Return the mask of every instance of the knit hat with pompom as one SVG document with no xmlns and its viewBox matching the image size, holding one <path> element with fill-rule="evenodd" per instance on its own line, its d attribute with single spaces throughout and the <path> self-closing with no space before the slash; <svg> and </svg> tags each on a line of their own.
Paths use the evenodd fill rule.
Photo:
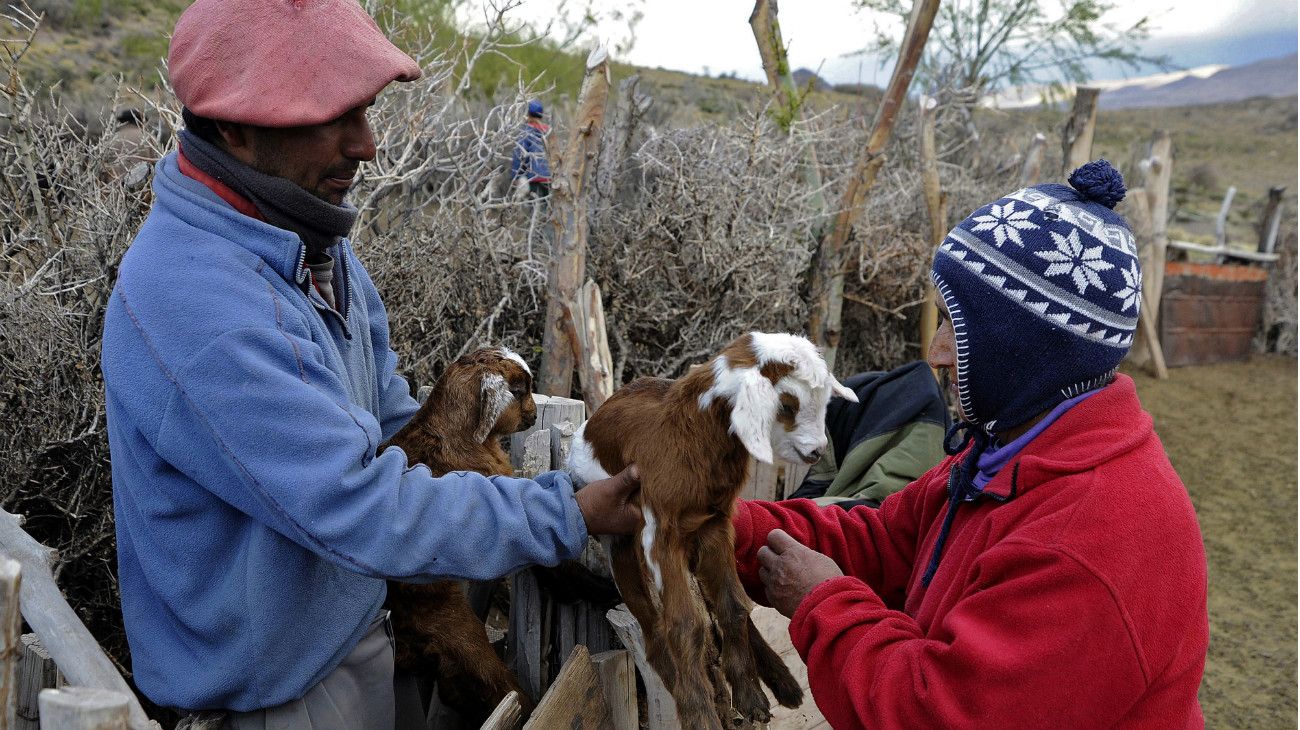
<svg viewBox="0 0 1300 730">
<path fill-rule="evenodd" d="M 1048 184 L 1021 189 L 979 209 L 951 230 L 935 254 L 931 276 L 950 313 L 956 341 L 957 388 L 963 419 L 991 433 L 1015 428 L 1067 399 L 1108 383 L 1132 344 L 1141 300 L 1141 280 L 1134 237 L 1125 219 L 1112 210 L 1126 193 L 1122 177 L 1106 160 L 1093 161 L 1075 170 L 1069 177 L 1070 185 Z"/>
</svg>

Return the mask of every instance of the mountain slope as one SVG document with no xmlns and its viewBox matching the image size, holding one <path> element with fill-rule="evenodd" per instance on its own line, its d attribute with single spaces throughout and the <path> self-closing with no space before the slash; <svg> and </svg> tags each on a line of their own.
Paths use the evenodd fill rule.
<svg viewBox="0 0 1300 730">
<path fill-rule="evenodd" d="M 1270 59 L 1242 66 L 1224 68 L 1204 78 L 1192 74 L 1168 83 L 1149 87 L 1135 84 L 1104 91 L 1099 98 L 1100 107 L 1109 109 L 1180 106 L 1233 102 L 1260 96 L 1279 97 L 1297 95 L 1297 54 Z"/>
</svg>

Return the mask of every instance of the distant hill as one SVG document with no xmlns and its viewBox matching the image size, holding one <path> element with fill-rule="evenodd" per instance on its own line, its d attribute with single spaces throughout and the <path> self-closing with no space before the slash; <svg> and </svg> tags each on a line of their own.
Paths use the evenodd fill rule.
<svg viewBox="0 0 1300 730">
<path fill-rule="evenodd" d="M 820 91 L 825 91 L 831 88 L 830 84 L 821 78 L 818 74 L 811 70 L 806 68 L 800 68 L 793 71 L 791 74 L 792 79 L 796 87 L 802 89 L 811 83 L 813 90 Z"/>
<path fill-rule="evenodd" d="M 1258 97 L 1285 97 L 1297 95 L 1297 54 L 1292 54 L 1235 67 L 1215 65 L 1128 79 L 1093 81 L 1086 85 L 1103 89 L 1098 104 L 1104 109 L 1155 108 L 1230 103 Z M 991 105 L 1005 109 L 1039 106 L 1043 100 L 1043 89 L 1036 87 L 1010 89 L 991 100 Z M 1066 88 L 1065 98 L 1072 95 L 1072 88 Z"/>
<path fill-rule="evenodd" d="M 1224 68 L 1204 78 L 1191 75 L 1166 83 L 1153 86 L 1127 85 L 1104 91 L 1099 98 L 1100 108 L 1111 109 L 1199 105 L 1232 102 L 1255 97 L 1281 97 L 1297 95 L 1297 53 L 1265 60 L 1242 66 Z"/>
</svg>

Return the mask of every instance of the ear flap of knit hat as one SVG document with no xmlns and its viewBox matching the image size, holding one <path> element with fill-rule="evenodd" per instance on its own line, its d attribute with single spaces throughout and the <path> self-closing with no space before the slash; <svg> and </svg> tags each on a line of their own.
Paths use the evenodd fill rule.
<svg viewBox="0 0 1300 730">
<path fill-rule="evenodd" d="M 201 117 L 267 127 L 289 127 L 322 124 L 372 100 L 391 81 L 413 81 L 422 74 L 417 64 L 386 38 L 375 22 L 355 0 L 196 0 L 180 17 L 172 37 L 168 56 L 169 76 L 180 103 Z"/>
<path fill-rule="evenodd" d="M 1141 281 L 1134 238 L 1125 220 L 1110 209 L 1124 194 L 1122 176 L 1102 159 L 1072 175 L 1078 187 L 1050 184 L 1019 190 L 977 210 L 952 230 L 937 250 L 931 274 L 952 318 L 957 350 L 957 384 L 964 417 L 992 431 L 1014 428 L 1064 400 L 1107 383 L 1131 345 L 1141 302 Z"/>
</svg>

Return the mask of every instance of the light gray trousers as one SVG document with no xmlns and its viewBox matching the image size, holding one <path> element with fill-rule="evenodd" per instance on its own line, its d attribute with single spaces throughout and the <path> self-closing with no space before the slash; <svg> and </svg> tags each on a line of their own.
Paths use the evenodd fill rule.
<svg viewBox="0 0 1300 730">
<path fill-rule="evenodd" d="M 393 730 L 395 722 L 394 685 L 394 647 L 389 612 L 383 609 L 362 640 L 340 665 L 300 698 L 272 708 L 243 713 L 230 712 L 223 727 L 227 730 Z"/>
</svg>

